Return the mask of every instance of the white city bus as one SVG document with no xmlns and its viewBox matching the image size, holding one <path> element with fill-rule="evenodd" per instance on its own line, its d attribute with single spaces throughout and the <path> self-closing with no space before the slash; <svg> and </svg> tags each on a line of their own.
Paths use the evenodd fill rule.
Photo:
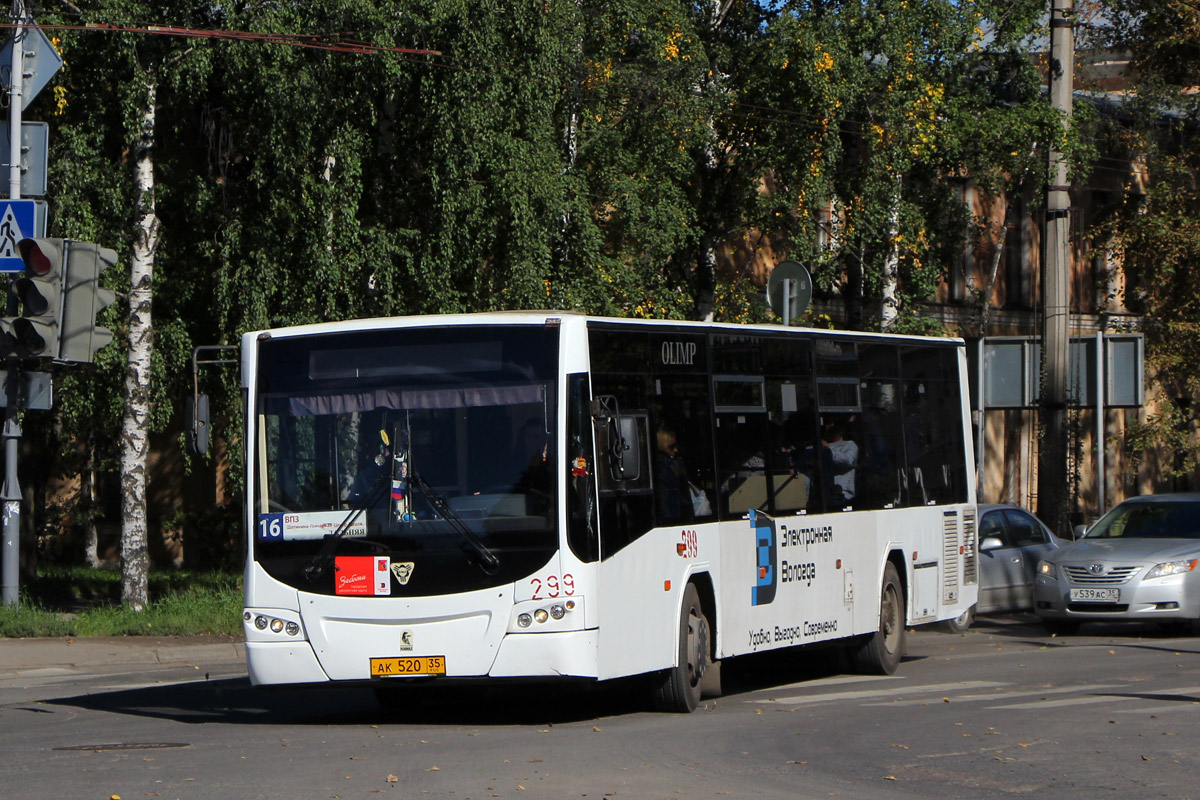
<svg viewBox="0 0 1200 800">
<path fill-rule="evenodd" d="M 959 617 L 977 602 L 975 502 L 964 349 L 960 340 L 775 327 L 609 319 L 559 312 L 520 312 L 345 321 L 246 334 L 241 350 L 246 416 L 249 546 L 245 574 L 245 637 L 250 678 L 256 685 L 356 683 L 374 686 L 385 701 L 397 686 L 475 680 L 570 678 L 592 682 L 645 674 L 659 709 L 692 711 L 724 658 L 787 647 L 837 641 L 861 671 L 891 674 L 903 654 L 906 626 Z"/>
</svg>

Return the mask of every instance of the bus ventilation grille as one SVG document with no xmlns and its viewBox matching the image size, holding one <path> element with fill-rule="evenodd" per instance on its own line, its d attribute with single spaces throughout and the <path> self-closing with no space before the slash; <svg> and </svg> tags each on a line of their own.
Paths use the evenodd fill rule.
<svg viewBox="0 0 1200 800">
<path fill-rule="evenodd" d="M 965 584 L 976 584 L 978 580 L 977 545 L 976 538 L 976 519 L 975 514 L 973 510 L 964 512 L 963 519 L 963 528 L 964 562 L 963 579 Z"/>
</svg>

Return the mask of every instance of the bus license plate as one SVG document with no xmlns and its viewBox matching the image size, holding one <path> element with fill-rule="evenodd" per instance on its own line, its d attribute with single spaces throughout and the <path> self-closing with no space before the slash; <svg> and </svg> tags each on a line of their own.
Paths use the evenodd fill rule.
<svg viewBox="0 0 1200 800">
<path fill-rule="evenodd" d="M 1070 590 L 1070 600 L 1080 602 L 1119 602 L 1119 589 L 1115 588 L 1075 588 Z"/>
<path fill-rule="evenodd" d="M 445 675 L 446 671 L 444 656 L 425 656 L 423 657 L 404 657 L 370 658 L 370 673 L 372 677 L 391 677 Z"/>
</svg>

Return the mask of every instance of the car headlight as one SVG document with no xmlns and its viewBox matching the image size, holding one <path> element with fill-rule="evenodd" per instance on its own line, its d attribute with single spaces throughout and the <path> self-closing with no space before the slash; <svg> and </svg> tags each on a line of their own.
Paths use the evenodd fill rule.
<svg viewBox="0 0 1200 800">
<path fill-rule="evenodd" d="M 1194 570 L 1200 560 L 1196 559 L 1164 562 L 1156 565 L 1146 574 L 1146 579 L 1154 578 L 1186 573 Z"/>
<path fill-rule="evenodd" d="M 1038 574 L 1054 579 L 1057 578 L 1056 566 L 1052 563 L 1045 560 L 1038 562 L 1037 569 Z"/>
</svg>

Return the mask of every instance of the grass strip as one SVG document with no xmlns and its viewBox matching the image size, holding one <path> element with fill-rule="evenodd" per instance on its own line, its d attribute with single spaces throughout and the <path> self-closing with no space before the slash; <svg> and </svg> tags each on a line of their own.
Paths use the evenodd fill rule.
<svg viewBox="0 0 1200 800">
<path fill-rule="evenodd" d="M 0 638 L 59 637 L 63 636 L 92 637 L 131 635 L 202 635 L 241 636 L 242 597 L 241 576 L 216 572 L 191 572 L 184 570 L 153 572 L 150 577 L 150 600 L 144 611 L 136 612 L 120 603 L 121 577 L 118 570 L 81 567 L 50 567 L 40 571 L 36 580 L 21 589 L 20 601 L 16 607 L 0 607 Z"/>
</svg>

